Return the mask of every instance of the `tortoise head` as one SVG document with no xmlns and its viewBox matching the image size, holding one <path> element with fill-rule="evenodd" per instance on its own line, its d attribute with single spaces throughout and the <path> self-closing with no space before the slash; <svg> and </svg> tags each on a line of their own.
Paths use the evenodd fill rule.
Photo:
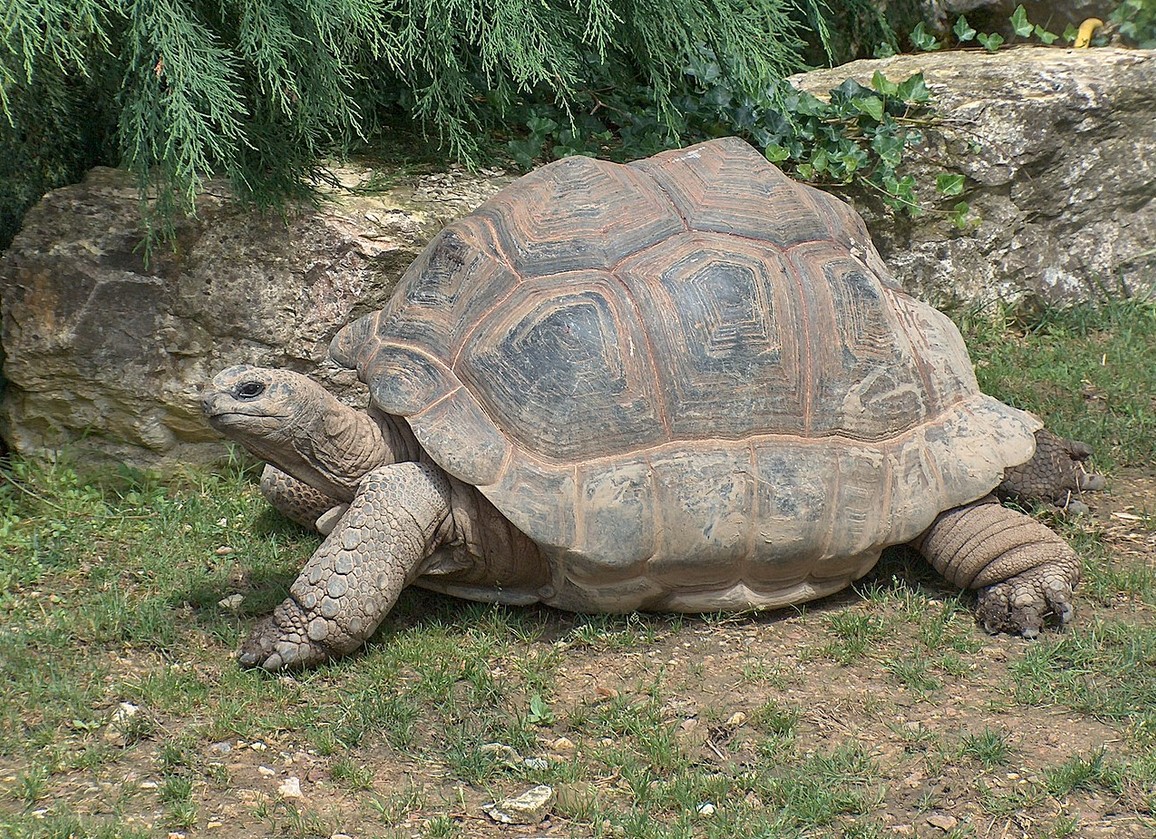
<svg viewBox="0 0 1156 839">
<path fill-rule="evenodd" d="M 237 364 L 220 372 L 201 391 L 202 409 L 212 427 L 259 458 L 318 489 L 347 501 L 362 476 L 388 458 L 379 426 L 367 414 L 347 406 L 310 378 L 290 371 Z"/>
</svg>

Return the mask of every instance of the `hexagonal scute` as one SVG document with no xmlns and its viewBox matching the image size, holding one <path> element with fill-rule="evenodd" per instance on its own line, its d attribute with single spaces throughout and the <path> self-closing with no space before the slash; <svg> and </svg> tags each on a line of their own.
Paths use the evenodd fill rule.
<svg viewBox="0 0 1156 839">
<path fill-rule="evenodd" d="M 527 278 L 583 269 L 608 270 L 624 257 L 684 229 L 683 221 L 660 188 L 638 170 L 581 156 L 562 159 L 530 173 L 482 205 L 475 213 L 492 223 L 496 243 L 516 272 Z"/>
<path fill-rule="evenodd" d="M 661 154 L 629 165 L 652 177 L 668 194 L 689 226 L 695 230 L 720 232 L 769 241 L 783 249 L 799 243 L 828 238 L 828 229 L 815 206 L 809 190 L 801 188 L 747 143 L 737 138 L 725 138 Z"/>
<path fill-rule="evenodd" d="M 603 272 L 587 271 L 525 283 L 518 298 L 491 315 L 465 346 L 454 372 L 479 400 L 487 414 L 519 448 L 549 463 L 566 463 L 628 451 L 663 441 L 665 433 L 644 334 L 621 286 Z"/>
<path fill-rule="evenodd" d="M 681 439 L 738 438 L 761 433 L 802 434 L 806 421 L 800 399 L 807 332 L 797 326 L 806 320 L 798 287 L 786 269 L 783 255 L 770 244 L 721 234 L 692 232 L 676 236 L 625 261 L 617 273 L 637 302 L 655 357 L 663 361 L 655 365 L 668 401 L 673 436 Z"/>
</svg>

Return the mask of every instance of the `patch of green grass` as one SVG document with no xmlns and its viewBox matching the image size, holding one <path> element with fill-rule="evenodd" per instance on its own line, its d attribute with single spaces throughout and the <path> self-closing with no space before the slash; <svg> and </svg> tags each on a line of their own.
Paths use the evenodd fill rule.
<svg viewBox="0 0 1156 839">
<path fill-rule="evenodd" d="M 881 641 L 891 635 L 893 630 L 888 621 L 879 615 L 855 610 L 847 610 L 828 613 L 822 616 L 822 622 L 832 640 L 821 648 L 822 653 L 842 665 L 846 665 L 865 657 L 869 651 L 878 647 Z"/>
<path fill-rule="evenodd" d="M 942 681 L 930 673 L 930 664 L 927 658 L 920 653 L 901 655 L 890 658 L 884 662 L 884 667 L 898 682 L 917 694 L 925 695 L 937 690 L 942 687 Z"/>
<path fill-rule="evenodd" d="M 1004 402 L 1036 412 L 1054 432 L 1086 441 L 1094 447 L 1096 468 L 1107 470 L 1127 466 L 1149 466 L 1156 461 L 1156 412 L 1152 403 L 1156 381 L 1156 301 L 1116 299 L 1114 295 L 1098 308 L 1083 306 L 1066 309 L 1049 309 L 1024 317 L 1014 317 L 1010 310 L 990 310 L 958 317 L 982 389 Z"/>
<path fill-rule="evenodd" d="M 369 790 L 373 789 L 373 769 L 349 758 L 341 758 L 330 765 L 330 776 L 335 782 L 352 791 Z"/>
<path fill-rule="evenodd" d="M 1044 784 L 1048 793 L 1057 797 L 1066 796 L 1074 790 L 1098 787 L 1109 789 L 1118 789 L 1120 780 L 1117 767 L 1109 765 L 1105 759 L 1105 751 L 1101 748 L 1088 756 L 1074 755 L 1066 762 L 1045 772 Z"/>
<path fill-rule="evenodd" d="M 1010 666 L 1015 699 L 1029 705 L 1060 704 L 1100 719 L 1128 720 L 1156 706 L 1156 626 L 1114 622 L 1095 621 L 1087 624 L 1079 624 L 1060 635 L 1048 635 L 1026 648 L 1022 656 Z"/>
<path fill-rule="evenodd" d="M 1000 766 L 1006 765 L 1009 761 L 1012 750 L 1010 739 L 1007 731 L 1000 729 L 986 728 L 976 734 L 968 733 L 964 734 L 960 741 L 959 750 L 962 757 L 975 761 L 987 769 L 993 769 Z"/>
</svg>

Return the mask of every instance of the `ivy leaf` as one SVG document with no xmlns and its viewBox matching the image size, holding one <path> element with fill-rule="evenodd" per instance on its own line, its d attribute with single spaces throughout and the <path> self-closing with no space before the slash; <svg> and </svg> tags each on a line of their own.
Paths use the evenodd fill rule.
<svg viewBox="0 0 1156 839">
<path fill-rule="evenodd" d="M 966 42 L 974 39 L 977 33 L 975 29 L 968 24 L 966 17 L 961 15 L 956 22 L 953 28 L 953 31 L 960 42 Z"/>
<path fill-rule="evenodd" d="M 902 138 L 886 132 L 880 132 L 871 140 L 871 147 L 885 164 L 891 167 L 897 166 L 901 161 L 903 156 L 904 142 Z"/>
<path fill-rule="evenodd" d="M 1021 4 L 1016 8 L 1011 17 L 1010 21 L 1016 34 L 1021 37 L 1026 37 L 1032 34 L 1033 30 L 1033 24 L 1028 21 L 1025 7 Z"/>
<path fill-rule="evenodd" d="M 898 83 L 893 82 L 887 79 L 880 71 L 876 70 L 873 75 L 871 85 L 874 90 L 885 96 L 894 96 L 898 93 L 899 87 Z"/>
<path fill-rule="evenodd" d="M 795 112 L 802 115 L 811 116 L 823 114 L 827 107 L 826 103 L 816 97 L 808 92 L 801 92 L 795 108 Z"/>
<path fill-rule="evenodd" d="M 1062 37 L 1066 43 L 1073 43 L 1078 35 L 1078 29 L 1072 24 L 1068 24 L 1062 34 Z"/>
<path fill-rule="evenodd" d="M 882 100 L 876 97 L 859 97 L 851 100 L 851 105 L 862 113 L 871 117 L 877 122 L 883 121 L 883 104 Z"/>
<path fill-rule="evenodd" d="M 927 31 L 923 22 L 921 21 L 916 26 L 910 34 L 910 38 L 914 46 L 918 49 L 924 51 L 933 51 L 938 50 L 940 46 L 936 37 Z"/>
<path fill-rule="evenodd" d="M 1046 45 L 1051 45 L 1060 37 L 1055 33 L 1051 32 L 1037 25 L 1034 28 L 1034 33 L 1036 37 Z"/>
<path fill-rule="evenodd" d="M 963 174 L 941 174 L 936 177 L 936 187 L 938 192 L 943 195 L 948 197 L 961 195 L 963 191 L 965 178 Z"/>
<path fill-rule="evenodd" d="M 990 52 L 996 52 L 1004 42 L 1004 38 L 999 33 L 985 34 L 977 34 L 977 40 Z"/>
<path fill-rule="evenodd" d="M 967 229 L 971 221 L 969 217 L 970 209 L 969 202 L 962 201 L 955 204 L 952 211 L 948 216 L 954 226 L 962 230 Z"/>
<path fill-rule="evenodd" d="M 788 149 L 782 146 L 775 144 L 769 144 L 765 149 L 764 153 L 769 162 L 776 163 L 789 159 L 790 153 Z"/>
<path fill-rule="evenodd" d="M 846 176 L 851 175 L 865 166 L 869 158 L 868 154 L 863 149 L 856 145 L 851 145 L 838 156 L 838 160 Z"/>
<path fill-rule="evenodd" d="M 905 102 L 920 104 L 928 102 L 930 98 L 930 93 L 926 85 L 922 71 L 911 76 L 899 85 L 897 96 Z"/>
<path fill-rule="evenodd" d="M 803 180 L 809 180 L 813 178 L 814 174 L 814 170 L 811 164 L 805 163 L 800 163 L 796 169 L 796 175 Z"/>
</svg>

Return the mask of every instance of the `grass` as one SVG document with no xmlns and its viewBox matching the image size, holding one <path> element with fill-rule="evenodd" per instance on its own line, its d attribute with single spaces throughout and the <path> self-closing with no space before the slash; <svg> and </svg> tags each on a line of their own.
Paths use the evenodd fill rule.
<svg viewBox="0 0 1156 839">
<path fill-rule="evenodd" d="M 1156 828 L 1156 560 L 1120 551 L 1109 522 L 1052 521 L 1086 559 L 1075 626 L 1032 643 L 981 634 L 970 615 L 974 596 L 953 591 L 909 551 L 894 550 L 850 593 L 800 609 L 755 616 L 587 616 L 470 604 L 411 589 L 361 655 L 284 679 L 239 669 L 230 656 L 253 621 L 277 603 L 318 539 L 269 513 L 249 472 L 237 466 L 160 481 L 130 471 L 84 482 L 66 466 L 43 467 L 16 460 L 5 468 L 0 494 L 0 836 L 133 838 L 179 832 L 243 835 L 429 837 L 504 835 L 483 813 L 481 805 L 547 782 L 557 791 L 550 835 L 610 837 L 887 837 L 903 826 L 923 836 L 930 814 L 949 811 L 958 824 L 944 835 L 985 836 L 993 820 L 1018 819 L 1029 837 L 1077 835 L 1090 824 L 1141 837 Z M 1041 413 L 1053 428 L 1087 438 L 1110 470 L 1151 469 L 1156 360 L 1152 308 L 1122 303 L 1103 313 L 1071 312 L 1030 324 L 973 320 L 965 324 L 986 388 Z M 304 799 L 282 800 L 277 785 L 291 775 L 301 780 Z M 1151 538 L 1152 508 L 1138 512 L 1132 529 Z M 124 702 L 138 711 L 111 724 Z"/>
</svg>

